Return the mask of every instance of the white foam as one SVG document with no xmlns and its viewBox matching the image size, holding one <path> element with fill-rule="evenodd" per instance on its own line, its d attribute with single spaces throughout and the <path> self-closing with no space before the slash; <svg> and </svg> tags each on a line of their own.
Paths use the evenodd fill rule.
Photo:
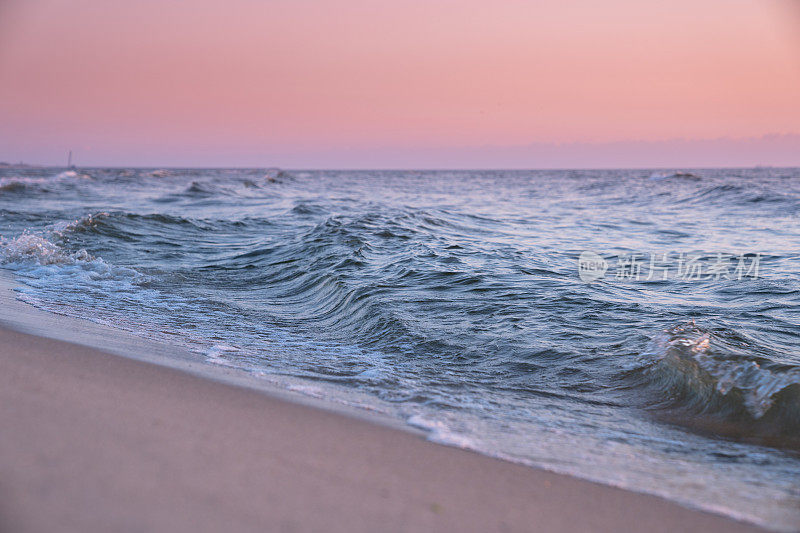
<svg viewBox="0 0 800 533">
<path fill-rule="evenodd" d="M 432 442 L 465 449 L 476 449 L 476 444 L 472 439 L 465 435 L 448 428 L 443 422 L 424 417 L 420 415 L 413 415 L 406 420 L 408 425 L 416 428 L 421 429 L 427 433 L 427 439 Z"/>
<path fill-rule="evenodd" d="M 239 348 L 223 344 L 215 344 L 203 354 L 208 362 L 229 366 L 232 363 L 224 356 L 227 354 L 231 354 L 239 352 Z"/>
<path fill-rule="evenodd" d="M 74 253 L 69 253 L 47 239 L 38 235 L 25 233 L 13 239 L 0 238 L 0 259 L 7 264 L 18 264 L 32 263 L 40 265 L 69 264 L 79 261 L 90 261 L 94 259 L 84 250 Z"/>
<path fill-rule="evenodd" d="M 57 183 L 80 181 L 91 180 L 91 176 L 84 174 L 80 174 L 74 171 L 65 171 L 53 176 L 9 176 L 0 178 L 0 192 L 5 191 L 12 191 L 20 189 L 24 189 L 30 186 L 41 187 Z"/>
</svg>

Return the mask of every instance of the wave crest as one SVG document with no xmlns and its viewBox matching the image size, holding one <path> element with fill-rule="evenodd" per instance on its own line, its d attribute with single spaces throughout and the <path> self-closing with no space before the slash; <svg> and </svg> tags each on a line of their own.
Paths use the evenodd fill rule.
<svg viewBox="0 0 800 533">
<path fill-rule="evenodd" d="M 671 420 L 685 425 L 699 427 L 734 436 L 771 440 L 780 439 L 778 443 L 796 448 L 800 443 L 797 436 L 800 431 L 800 368 L 786 364 L 778 365 L 759 353 L 759 349 L 732 334 L 716 334 L 691 322 L 669 327 L 654 339 L 638 359 L 638 367 L 627 376 L 633 379 L 635 387 L 651 391 L 647 402 L 650 408 L 672 413 Z"/>
<path fill-rule="evenodd" d="M 33 234 L 25 233 L 13 239 L 0 238 L 0 259 L 4 264 L 35 263 L 40 265 L 69 264 L 79 261 L 90 261 L 94 258 L 84 250 L 72 253 L 68 252 L 46 238 Z"/>
<path fill-rule="evenodd" d="M 702 176 L 690 172 L 680 171 L 671 173 L 654 173 L 650 175 L 650 180 L 654 181 L 669 180 L 702 181 Z"/>
<path fill-rule="evenodd" d="M 285 171 L 278 168 L 270 168 L 265 171 L 264 179 L 269 183 L 279 183 L 277 184 L 293 181 L 296 179 L 291 173 Z"/>
<path fill-rule="evenodd" d="M 60 184 L 65 184 L 70 185 L 92 179 L 90 175 L 86 174 L 81 174 L 75 171 L 65 171 L 52 176 L 25 176 L 21 175 L 5 177 L 0 178 L 0 192 L 13 193 L 23 192 L 30 190 L 38 192 L 48 192 L 53 187 Z"/>
</svg>

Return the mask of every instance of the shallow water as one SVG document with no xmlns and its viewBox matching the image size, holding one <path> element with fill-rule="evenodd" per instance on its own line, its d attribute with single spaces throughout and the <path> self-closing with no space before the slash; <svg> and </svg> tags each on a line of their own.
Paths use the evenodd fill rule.
<svg viewBox="0 0 800 533">
<path fill-rule="evenodd" d="M 213 364 L 240 367 L 273 382 L 291 378 L 291 387 L 312 395 L 382 411 L 430 432 L 430 439 L 669 498 L 781 529 L 800 528 L 800 169 L 660 171 L 279 171 L 275 169 L 0 169 L 0 227 L 2 260 L 25 284 L 19 297 L 47 310 L 86 318 L 189 347 Z"/>
</svg>

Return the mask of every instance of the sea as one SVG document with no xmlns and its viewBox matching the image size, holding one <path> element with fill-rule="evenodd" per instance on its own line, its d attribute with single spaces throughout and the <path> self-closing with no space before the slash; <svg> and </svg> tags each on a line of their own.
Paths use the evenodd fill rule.
<svg viewBox="0 0 800 533">
<path fill-rule="evenodd" d="M 800 168 L 733 169 L 368 171 L 259 169 L 51 168 L 0 168 L 0 263 L 21 282 L 17 298 L 46 311 L 82 318 L 188 349 L 211 368 L 236 368 L 268 383 L 328 402 L 380 413 L 425 433 L 430 440 L 508 460 L 654 495 L 783 531 L 800 530 Z"/>
</svg>

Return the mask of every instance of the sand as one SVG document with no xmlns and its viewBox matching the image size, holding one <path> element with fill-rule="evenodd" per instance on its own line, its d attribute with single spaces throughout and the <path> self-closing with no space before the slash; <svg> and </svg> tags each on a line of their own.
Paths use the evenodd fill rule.
<svg viewBox="0 0 800 533">
<path fill-rule="evenodd" d="M 657 497 L 630 492 L 431 443 L 416 434 L 174 369 L 117 356 L 89 347 L 0 328 L 0 531 L 440 531 L 745 531 L 757 528 L 719 516 L 685 508 Z"/>
</svg>

